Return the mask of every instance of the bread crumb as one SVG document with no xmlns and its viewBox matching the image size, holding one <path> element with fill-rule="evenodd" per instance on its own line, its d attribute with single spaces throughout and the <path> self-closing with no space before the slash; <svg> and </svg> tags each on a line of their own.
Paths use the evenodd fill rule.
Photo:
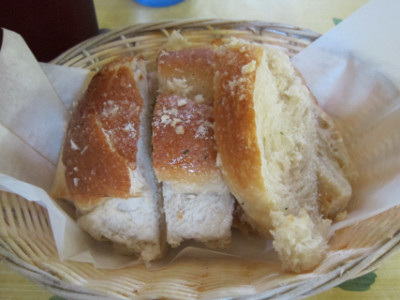
<svg viewBox="0 0 400 300">
<path fill-rule="evenodd" d="M 205 101 L 204 96 L 200 94 L 196 94 L 198 95 L 195 95 L 193 100 L 197 103 L 197 104 L 202 103 Z"/>
<path fill-rule="evenodd" d="M 73 171 L 78 172 L 78 167 L 76 165 L 73 169 Z"/>
<path fill-rule="evenodd" d="M 225 89 L 230 91 L 232 95 L 234 93 L 235 89 L 235 88 L 238 84 L 238 80 L 237 79 L 233 79 L 233 80 L 228 81 L 228 85 L 224 87 Z"/>
<path fill-rule="evenodd" d="M 178 114 L 178 110 L 176 108 L 168 109 L 167 110 L 164 106 L 163 111 L 163 113 L 166 115 L 171 115 L 176 116 Z"/>
<path fill-rule="evenodd" d="M 187 85 L 186 79 L 173 78 L 172 80 L 168 80 L 167 82 L 167 86 L 169 91 L 180 95 L 184 97 L 192 90 L 192 87 Z"/>
<path fill-rule="evenodd" d="M 207 135 L 209 128 L 213 128 L 213 124 L 211 122 L 207 121 L 206 121 L 198 127 L 195 134 L 195 138 L 205 138 Z"/>
<path fill-rule="evenodd" d="M 80 149 L 71 138 L 70 141 L 70 145 L 72 150 L 80 150 Z"/>
<path fill-rule="evenodd" d="M 118 112 L 119 108 L 115 103 L 113 100 L 107 100 L 107 101 L 103 103 L 104 107 L 102 111 L 102 116 L 106 118 L 113 116 Z"/>
<path fill-rule="evenodd" d="M 185 99 L 179 99 L 177 105 L 179 106 L 177 107 L 183 106 L 187 104 L 187 100 Z"/>
<path fill-rule="evenodd" d="M 178 118 L 174 118 L 171 123 L 170 125 L 173 127 L 175 127 L 177 123 L 183 122 L 182 121 L 182 120 Z"/>
<path fill-rule="evenodd" d="M 160 121 L 155 122 L 154 124 L 159 127 L 160 123 L 162 124 L 164 128 L 169 125 L 170 125 L 173 127 L 175 127 L 177 123 L 179 123 L 183 121 L 181 119 L 176 117 L 177 115 L 178 117 L 178 109 L 175 108 L 167 109 L 164 107 L 162 112 L 158 112 L 157 115 L 161 115 Z"/>
<path fill-rule="evenodd" d="M 179 125 L 181 126 L 177 126 L 175 130 L 176 134 L 184 134 L 185 130 L 183 126 Z"/>
<path fill-rule="evenodd" d="M 234 46 L 240 44 L 240 40 L 238 38 L 234 37 L 230 37 L 226 39 L 225 42 L 228 46 Z"/>
<path fill-rule="evenodd" d="M 254 71 L 255 71 L 256 67 L 256 62 L 257 61 L 253 60 L 251 62 L 243 66 L 242 65 L 241 73 L 244 75 L 248 74 Z"/>
<path fill-rule="evenodd" d="M 137 134 L 135 129 L 133 125 L 131 124 L 133 123 L 127 123 L 125 127 L 124 126 L 123 131 L 127 132 L 131 138 L 135 138 Z"/>
<path fill-rule="evenodd" d="M 171 34 L 168 36 L 168 40 L 167 41 L 164 45 L 163 48 L 168 51 L 172 51 L 181 49 L 190 46 L 190 42 L 182 35 L 181 35 L 179 31 L 175 30 L 173 30 Z"/>
<path fill-rule="evenodd" d="M 162 115 L 161 118 L 161 123 L 163 124 L 167 124 L 170 119 L 169 115 Z"/>
</svg>

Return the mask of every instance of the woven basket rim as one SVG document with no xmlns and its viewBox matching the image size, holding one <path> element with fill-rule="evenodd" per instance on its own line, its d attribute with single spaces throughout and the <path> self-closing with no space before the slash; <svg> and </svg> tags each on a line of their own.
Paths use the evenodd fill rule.
<svg viewBox="0 0 400 300">
<path fill-rule="evenodd" d="M 124 26 L 110 30 L 81 42 L 57 56 L 49 63 L 63 65 L 69 59 L 74 57 L 77 53 L 81 52 L 90 47 L 109 41 L 114 35 L 123 35 L 127 32 L 131 32 L 142 33 L 158 31 L 163 29 L 167 30 L 176 29 L 187 29 L 211 26 L 244 26 L 256 28 L 271 28 L 271 29 L 292 31 L 297 34 L 307 37 L 313 41 L 322 35 L 312 30 L 284 23 L 274 22 L 268 22 L 256 20 L 241 20 L 217 18 L 194 18 L 192 19 L 186 19 L 182 20 L 174 19 L 151 22 L 145 22 Z"/>
</svg>

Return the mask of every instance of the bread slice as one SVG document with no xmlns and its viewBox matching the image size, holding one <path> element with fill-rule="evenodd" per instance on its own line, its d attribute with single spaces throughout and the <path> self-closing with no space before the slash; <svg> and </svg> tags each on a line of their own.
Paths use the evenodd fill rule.
<svg viewBox="0 0 400 300">
<path fill-rule="evenodd" d="M 164 248 L 163 217 L 159 209 L 162 205 L 157 181 L 151 166 L 151 114 L 152 110 L 151 101 L 148 96 L 147 77 L 143 60 L 133 57 L 125 57 L 116 60 L 103 67 L 93 78 L 84 97 L 74 111 L 67 130 L 53 188 L 53 196 L 57 198 L 65 198 L 73 201 L 79 212 L 78 223 L 96 239 L 111 241 L 121 252 L 137 254 L 143 261 L 151 261 L 161 256 Z"/>
<path fill-rule="evenodd" d="M 351 186 L 349 182 L 352 172 L 351 161 L 331 120 L 318 106 L 314 98 L 292 65 L 288 57 L 279 50 L 234 40 L 218 49 L 216 59 L 215 97 L 214 102 L 215 136 L 220 157 L 219 164 L 226 183 L 248 216 L 260 233 L 267 235 L 272 234 L 274 247 L 278 253 L 285 269 L 296 272 L 310 271 L 323 259 L 327 246 L 327 236 L 331 221 L 325 217 L 333 218 L 344 210 L 351 196 Z"/>
<path fill-rule="evenodd" d="M 315 105 L 314 111 L 318 124 L 317 132 L 318 136 L 318 141 L 316 147 L 317 156 L 315 157 L 317 166 L 318 186 L 320 210 L 324 217 L 334 220 L 339 220 L 343 218 L 347 215 L 346 209 L 352 193 L 352 183 L 357 179 L 358 175 L 353 162 L 348 154 L 340 134 L 331 118 L 321 109 Z"/>
<path fill-rule="evenodd" d="M 157 99 L 153 116 L 153 165 L 158 179 L 163 185 L 164 208 L 167 228 L 167 242 L 174 247 L 178 246 L 183 240 L 197 240 L 212 247 L 223 246 L 229 243 L 231 234 L 232 215 L 234 200 L 222 179 L 219 170 L 216 165 L 216 148 L 213 129 L 213 67 L 215 54 L 212 49 L 201 48 L 199 49 L 185 49 L 161 53 L 158 59 L 158 74 L 160 94 Z"/>
</svg>

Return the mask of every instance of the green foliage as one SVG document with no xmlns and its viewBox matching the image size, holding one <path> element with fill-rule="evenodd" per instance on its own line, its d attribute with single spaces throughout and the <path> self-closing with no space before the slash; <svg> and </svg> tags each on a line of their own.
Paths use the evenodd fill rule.
<svg viewBox="0 0 400 300">
<path fill-rule="evenodd" d="M 337 25 L 341 22 L 342 22 L 342 19 L 337 18 L 333 18 L 333 22 L 336 26 Z"/>
<path fill-rule="evenodd" d="M 374 283 L 377 276 L 374 272 L 370 272 L 360 277 L 350 280 L 347 281 L 339 285 L 338 287 L 344 290 L 351 291 L 365 291 L 369 290 L 372 284 Z"/>
<path fill-rule="evenodd" d="M 54 295 L 53 296 L 48 299 L 50 300 L 66 300 L 64 298 Z"/>
</svg>

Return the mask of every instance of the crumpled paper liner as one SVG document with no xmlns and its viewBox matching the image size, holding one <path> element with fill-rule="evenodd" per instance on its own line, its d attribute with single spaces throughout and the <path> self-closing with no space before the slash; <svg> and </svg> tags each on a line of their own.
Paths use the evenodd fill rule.
<svg viewBox="0 0 400 300">
<path fill-rule="evenodd" d="M 332 226 L 331 234 L 343 232 L 343 228 L 384 212 L 400 204 L 400 138 L 399 126 L 400 122 L 399 74 L 392 71 L 400 68 L 400 59 L 397 55 L 400 43 L 387 34 L 387 28 L 400 28 L 397 16 L 400 11 L 399 3 L 392 0 L 376 1 L 371 2 L 293 58 L 293 62 L 303 75 L 321 105 L 336 121 L 343 134 L 344 139 L 361 175 L 354 187 L 354 193 L 347 219 Z M 5 29 L 0 58 L 0 90 L 2 94 L 0 101 L 0 153 L 0 189 L 17 194 L 30 201 L 35 201 L 47 208 L 60 259 L 89 262 L 101 268 L 118 268 L 137 263 L 132 258 L 115 254 L 111 248 L 88 237 L 60 205 L 48 196 L 46 192 L 51 184 L 70 109 L 75 101 L 79 100 L 93 74 L 85 70 L 37 63 L 20 36 Z M 232 249 L 226 252 L 205 250 L 195 244 L 170 251 L 166 259 L 154 263 L 152 268 L 159 269 L 174 261 L 178 257 L 217 257 L 221 255 L 276 262 L 277 258 L 268 240 L 254 238 L 250 243 L 239 235 L 234 234 Z M 344 260 L 369 249 L 361 247 L 357 250 L 332 250 L 319 270 L 334 265 L 325 262 Z M 376 33 L 374 44 L 370 42 L 369 26 Z M 381 15 L 390 15 L 382 19 Z"/>
</svg>

